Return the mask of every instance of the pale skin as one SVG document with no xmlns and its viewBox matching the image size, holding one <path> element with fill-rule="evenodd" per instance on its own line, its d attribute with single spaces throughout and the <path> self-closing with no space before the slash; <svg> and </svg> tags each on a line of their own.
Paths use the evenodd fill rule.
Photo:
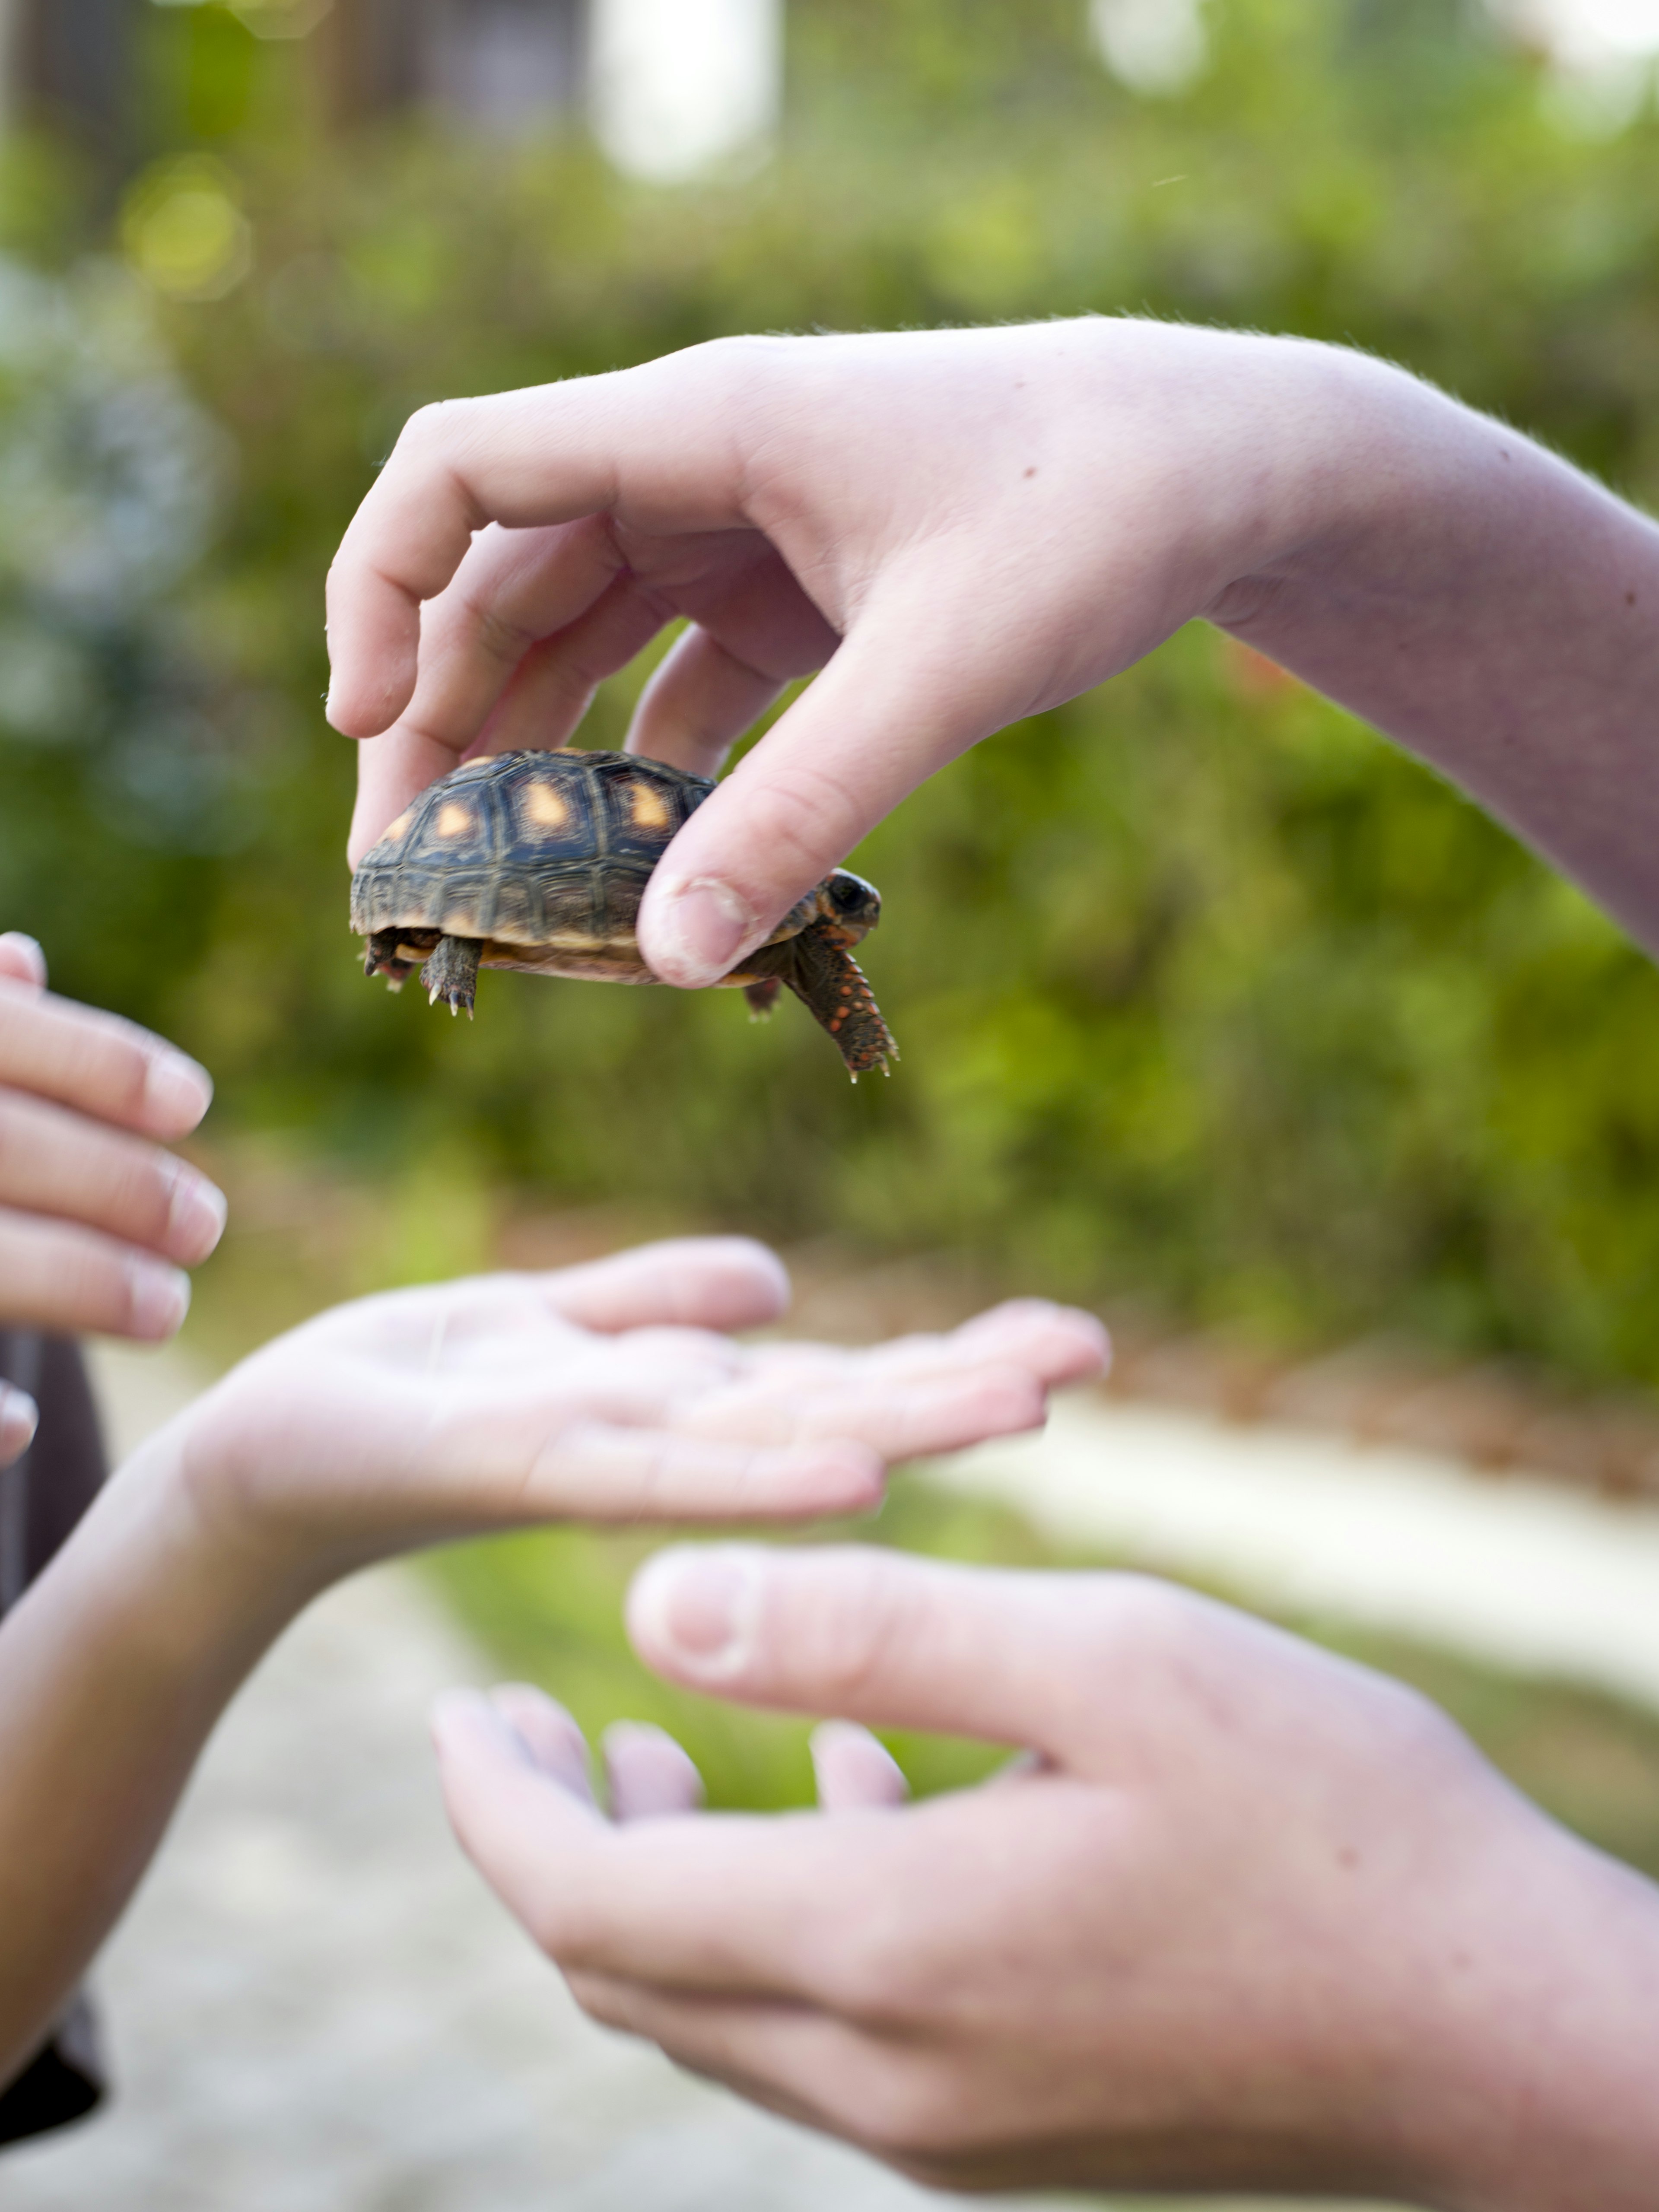
<svg viewBox="0 0 1659 2212">
<path fill-rule="evenodd" d="M 0 2082 L 37 2047 L 146 1866 L 202 1745 L 229 1698 L 286 1624 L 325 1586 L 373 1560 L 456 1537 L 577 1516 L 597 1521 L 788 1519 L 866 1510 L 878 1501 L 888 1462 L 1039 1425 L 1049 1386 L 1099 1372 L 1105 1347 L 1097 1322 L 1035 1301 L 1001 1306 L 948 1336 L 912 1338 L 860 1352 L 793 1343 L 743 1344 L 730 1334 L 775 1322 L 787 1301 L 787 1277 L 774 1255 L 742 1238 L 663 1243 L 550 1275 L 505 1274 L 368 1298 L 323 1315 L 246 1360 L 120 1468 L 66 1544 L 0 1626 Z"/>
<path fill-rule="evenodd" d="M 354 856 L 430 781 L 472 751 L 565 741 L 599 683 L 677 616 L 691 621 L 645 693 L 628 741 L 635 750 L 707 774 L 791 678 L 823 671 L 674 842 L 653 880 L 639 922 L 645 958 L 669 982 L 700 986 L 726 969 L 918 783 L 989 732 L 1113 676 L 1195 615 L 1218 622 L 1434 763 L 1583 885 L 1647 945 L 1659 946 L 1659 767 L 1649 732 L 1659 672 L 1659 529 L 1527 438 L 1359 354 L 1293 341 L 1103 319 L 993 331 L 723 341 L 614 374 L 428 408 L 414 416 L 343 540 L 330 580 L 331 718 L 362 746 Z"/>
<path fill-rule="evenodd" d="M 969 2191 L 1030 2186 L 1362 2194 L 1462 2212 L 1648 2212 L 1659 2166 L 1659 1905 L 1650 1885 L 1565 1834 L 1510 1789 L 1436 1709 L 1400 1686 L 1202 1599 L 1135 1577 L 973 1571 L 855 1549 L 788 1553 L 738 1547 L 663 1553 L 635 1584 L 629 1626 L 641 1655 L 672 1680 L 757 1705 L 854 1717 L 817 1735 L 819 1810 L 769 1818 L 704 1814 L 690 1761 L 656 1731 L 612 1732 L 608 1814 L 590 1795 L 586 1747 L 562 1710 L 526 1687 L 446 1698 L 435 1723 L 447 1799 L 465 1846 L 593 2014 L 782 2113 L 841 2136 L 929 2185 Z M 945 1729 L 1027 1752 L 984 1787 L 907 1808 L 898 1770 L 860 1723 Z"/>
<path fill-rule="evenodd" d="M 52 995 L 40 945 L 21 933 L 0 933 L 0 1328 L 106 1333 L 154 1342 L 173 1334 L 189 1307 L 188 1267 L 205 1258 L 217 1243 L 226 1218 L 223 1196 L 204 1174 L 165 1148 L 196 1128 L 212 1099 L 212 1083 L 199 1065 L 164 1041 L 118 1018 Z M 15 1459 L 33 1436 L 37 1411 L 26 1392 L 0 1382 L 0 1466 Z"/>
<path fill-rule="evenodd" d="M 631 748 L 708 775 L 793 678 L 817 677 L 674 841 L 641 911 L 641 949 L 665 981 L 707 985 L 927 775 L 995 730 L 1106 680 L 1198 616 L 1250 642 L 1450 776 L 1653 948 L 1659 948 L 1658 528 L 1525 436 L 1351 350 L 1104 318 L 994 331 L 724 341 L 619 374 L 422 410 L 350 526 L 330 579 L 331 718 L 362 744 L 355 857 L 423 785 L 473 752 L 568 739 L 596 686 L 672 619 L 689 620 L 635 713 Z M 757 1826 L 676 1821 L 607 1831 L 535 1767 L 570 1759 L 541 1708 L 508 1701 L 529 1752 L 476 1708 L 444 1734 L 453 1810 L 477 1854 L 599 2009 L 744 2087 L 935 2176 L 987 2184 L 1052 2179 L 1382 2189 L 1455 2208 L 1648 2204 L 1659 2157 L 1649 2054 L 1659 2045 L 1659 1898 L 1564 1838 L 1494 1781 L 1456 1737 L 1393 1692 L 1205 1611 L 1191 1635 L 1196 1680 L 1219 1651 L 1237 1741 L 1168 1693 L 1145 1607 L 1091 1583 L 1065 1611 L 1093 1614 L 1129 1679 L 1106 1678 L 1132 1740 L 1169 1724 L 1168 1754 L 1091 1812 L 1117 1739 L 1054 1733 L 1078 1701 L 1076 1650 L 1040 1638 L 1020 1711 L 982 1709 L 976 1665 L 938 1605 L 925 1616 L 941 1644 L 894 1684 L 800 1677 L 807 1709 L 912 1721 L 939 1714 L 1055 1755 L 1060 1771 L 933 1810 Z M 950 1976 L 881 1985 L 908 1905 L 950 1939 L 1038 2040 L 1002 2040 Z M 744 1875 L 776 1860 L 800 1917 L 753 1927 Z M 1364 1881 L 1304 1881 L 1339 1832 L 1367 1843 Z M 645 1864 L 669 1886 L 625 1942 L 611 1905 Z M 1046 1854 L 1102 1891 L 1085 1944 Z M 756 2045 L 756 1998 L 782 2003 L 777 2073 Z M 924 1894 L 915 1867 L 920 1834 L 947 1850 Z M 1194 1963 L 1187 1926 L 1214 1929 L 1220 1949 Z M 837 1943 L 866 1970 L 855 1985 L 833 1970 Z M 526 1824 L 509 1849 L 497 1816 L 510 1802 Z M 1068 2027 L 1045 2042 L 1036 2016 L 1052 2003 Z M 701 1982 L 697 1930 L 723 1951 Z M 1272 1816 L 1291 1790 L 1296 1832 Z"/>
</svg>

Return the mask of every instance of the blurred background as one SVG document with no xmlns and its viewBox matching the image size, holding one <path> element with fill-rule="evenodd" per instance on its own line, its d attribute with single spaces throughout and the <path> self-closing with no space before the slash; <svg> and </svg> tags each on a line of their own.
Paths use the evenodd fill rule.
<svg viewBox="0 0 1659 2212">
<path fill-rule="evenodd" d="M 0 29 L 0 921 L 42 939 L 58 987 L 156 1026 L 208 1063 L 220 1085 L 202 1157 L 233 1194 L 233 1233 L 202 1277 L 186 1343 L 210 1366 L 326 1299 L 445 1268 L 579 1256 L 635 1232 L 730 1226 L 782 1242 L 800 1262 L 809 1318 L 848 1334 L 950 1316 L 977 1296 L 1036 1290 L 1102 1307 L 1138 1342 L 1201 1347 L 1202 1394 L 1237 1413 L 1346 1347 L 1385 1346 L 1414 1373 L 1505 1378 L 1535 1406 L 1617 1407 L 1628 1490 L 1659 1470 L 1659 978 L 1613 927 L 1432 776 L 1263 660 L 1195 626 L 1112 686 L 992 740 L 915 796 L 854 858 L 887 902 L 866 964 L 905 1054 L 893 1081 L 851 1087 L 805 1017 L 752 1028 L 734 1000 L 489 976 L 471 1028 L 363 981 L 343 861 L 353 750 L 324 725 L 321 581 L 335 542 L 410 410 L 428 400 L 611 368 L 721 334 L 1138 312 L 1301 333 L 1376 349 L 1547 441 L 1640 502 L 1659 498 L 1659 6 L 1655 0 L 3 0 Z M 568 1534 L 470 1549 L 442 1567 L 446 1592 L 495 1656 L 558 1686 L 587 1718 L 649 1708 L 693 1735 L 719 1796 L 781 1802 L 806 1788 L 800 1733 L 691 1711 L 635 1675 L 615 1622 L 635 1540 Z M 1636 1710 L 1395 1644 L 1380 1653 L 1443 1695 L 1525 1782 L 1612 1846 L 1659 1868 L 1659 1739 Z M 1005 1507 L 915 1490 L 878 1526 L 885 1539 L 988 1559 L 1073 1557 Z M 580 742 L 618 744 L 644 664 L 600 693 Z M 1607 1477 L 1602 1415 L 1549 1448 Z M 910 1747 L 924 1783 L 975 1771 L 960 1748 Z"/>
<path fill-rule="evenodd" d="M 724 332 L 1142 311 L 1293 331 L 1372 347 L 1536 432 L 1639 500 L 1659 478 L 1659 131 L 1651 95 L 1659 8 L 1629 0 L 9 0 L 0 190 L 0 909 L 44 939 L 59 988 L 112 1004 L 179 1038 L 219 1079 L 212 1142 L 325 1164 L 393 1200 L 416 1243 L 495 1206 L 605 1206 L 881 1254 L 938 1252 L 1006 1283 L 1146 1307 L 1299 1348 L 1385 1328 L 1462 1355 L 1511 1354 L 1602 1384 L 1659 1379 L 1659 981 L 1616 933 L 1433 778 L 1264 665 L 1196 629 L 1111 688 L 1000 738 L 919 794 L 857 857 L 888 900 L 871 968 L 905 1053 L 901 1079 L 850 1090 L 805 1020 L 750 1028 L 732 1000 L 492 978 L 471 1030 L 364 984 L 346 926 L 343 848 L 352 750 L 324 726 L 320 584 L 333 544 L 410 410 L 428 399 L 608 368 Z M 617 743 L 641 671 L 600 696 L 583 740 Z"/>
</svg>

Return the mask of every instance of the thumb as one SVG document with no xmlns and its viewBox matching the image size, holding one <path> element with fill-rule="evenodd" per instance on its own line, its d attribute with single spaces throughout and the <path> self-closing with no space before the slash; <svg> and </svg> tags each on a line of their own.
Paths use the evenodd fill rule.
<svg viewBox="0 0 1659 2212">
<path fill-rule="evenodd" d="M 649 968 L 664 981 L 687 988 L 717 981 L 922 781 L 1022 710 L 978 639 L 951 628 L 921 579 L 866 610 L 816 679 L 680 830 L 651 877 L 638 916 L 639 946 Z"/>
<path fill-rule="evenodd" d="M 1059 1755 L 1073 1736 L 1079 1693 L 1090 1697 L 1080 1586 L 1095 1587 L 1098 1578 L 969 1569 L 855 1546 L 780 1551 L 750 1546 L 678 1547 L 653 1558 L 635 1579 L 628 1601 L 629 1632 L 642 1659 L 668 1678 L 747 1703 L 890 1726 L 957 1734 Z"/>
</svg>

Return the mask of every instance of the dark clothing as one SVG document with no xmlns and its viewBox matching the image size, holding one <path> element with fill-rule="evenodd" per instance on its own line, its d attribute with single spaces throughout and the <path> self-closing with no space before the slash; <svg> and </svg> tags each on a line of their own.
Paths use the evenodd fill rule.
<svg viewBox="0 0 1659 2212">
<path fill-rule="evenodd" d="M 71 1531 L 104 1480 L 106 1465 L 97 1414 L 78 1349 L 71 1340 L 27 1333 L 0 1331 L 0 1376 L 33 1395 L 40 1411 L 40 1427 L 28 1453 L 9 1468 L 0 1469 L 0 1613 L 15 1603 Z M 84 2115 L 101 2100 L 104 2085 L 94 2020 L 83 2000 L 77 2000 L 53 2034 L 21 2075 L 0 2092 L 0 2144 L 64 2124 Z"/>
</svg>

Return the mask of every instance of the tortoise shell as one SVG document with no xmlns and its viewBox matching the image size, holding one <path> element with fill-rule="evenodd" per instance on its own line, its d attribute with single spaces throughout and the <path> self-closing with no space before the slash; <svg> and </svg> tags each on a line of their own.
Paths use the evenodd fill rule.
<svg viewBox="0 0 1659 2212">
<path fill-rule="evenodd" d="M 395 929 L 483 940 L 482 965 L 626 981 L 653 981 L 639 954 L 634 928 L 647 879 L 673 836 L 714 787 L 710 780 L 638 757 L 606 751 L 528 750 L 471 760 L 423 791 L 359 864 L 352 884 L 351 927 L 365 937 Z M 799 933 L 817 909 L 811 896 L 784 917 L 767 941 L 775 943 Z"/>
<path fill-rule="evenodd" d="M 479 966 L 636 983 L 656 981 L 640 955 L 635 927 L 647 883 L 671 840 L 715 787 L 708 779 L 635 756 L 604 751 L 528 750 L 474 759 L 425 789 L 360 862 L 351 883 L 351 925 L 368 941 L 365 969 L 398 988 L 417 969 L 431 998 L 472 1014 Z M 835 869 L 719 982 L 744 988 L 752 1014 L 766 1018 L 786 987 L 805 1005 L 836 1042 L 853 1078 L 896 1056 L 894 1042 L 851 951 L 879 919 L 879 895 L 858 876 Z"/>
</svg>

